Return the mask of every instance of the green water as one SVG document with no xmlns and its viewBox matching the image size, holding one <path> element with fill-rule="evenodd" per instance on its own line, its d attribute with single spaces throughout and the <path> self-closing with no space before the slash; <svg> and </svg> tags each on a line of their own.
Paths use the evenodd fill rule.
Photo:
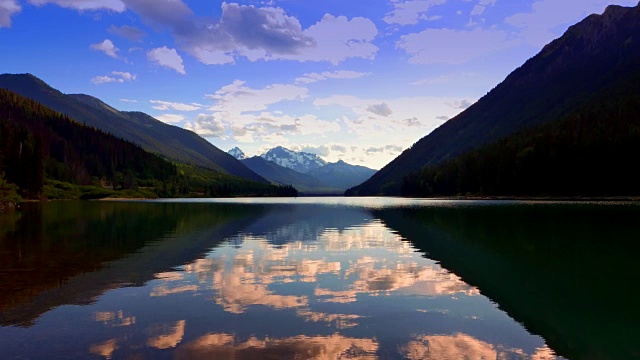
<svg viewBox="0 0 640 360">
<path fill-rule="evenodd" d="M 630 203 L 550 203 L 467 201 L 435 201 L 383 198 L 301 198 L 295 199 L 186 200 L 137 202 L 57 202 L 22 205 L 17 211 L 0 216 L 0 359 L 182 358 L 285 359 L 289 358 L 432 359 L 630 359 L 640 357 L 638 297 L 635 284 L 640 272 L 637 259 L 640 243 L 640 206 Z"/>
</svg>

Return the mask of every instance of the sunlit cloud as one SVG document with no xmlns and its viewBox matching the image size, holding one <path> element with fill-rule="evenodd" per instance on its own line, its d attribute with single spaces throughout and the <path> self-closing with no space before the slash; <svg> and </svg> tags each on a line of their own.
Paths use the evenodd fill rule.
<svg viewBox="0 0 640 360">
<path fill-rule="evenodd" d="M 91 345 L 89 349 L 90 353 L 101 356 L 107 359 L 111 359 L 113 353 L 119 348 L 117 344 L 117 339 L 111 339 L 104 342 L 96 344 Z"/>
<path fill-rule="evenodd" d="M 261 339 L 254 336 L 243 342 L 232 335 L 223 333 L 205 335 L 178 348 L 176 355 L 180 358 L 301 358 L 329 359 L 352 358 L 354 354 L 358 354 L 358 359 L 374 359 L 379 346 L 375 339 L 359 338 L 351 338 L 336 334 L 328 336 L 307 336 L 303 335 L 286 338 L 278 338 L 272 337 Z"/>
<path fill-rule="evenodd" d="M 150 61 L 156 63 L 161 66 L 174 70 L 180 74 L 186 75 L 182 57 L 179 55 L 175 49 L 170 49 L 165 46 L 165 47 L 153 49 L 147 53 L 147 56 Z"/>
<path fill-rule="evenodd" d="M 134 81 L 137 79 L 137 75 L 126 72 L 113 71 L 110 75 L 101 76 L 97 76 L 91 79 L 91 83 L 92 82 L 97 85 L 101 84 L 110 83 L 122 83 Z"/>
<path fill-rule="evenodd" d="M 118 53 L 119 49 L 115 46 L 111 40 L 107 39 L 106 38 L 103 42 L 90 45 L 90 48 L 94 50 L 100 51 L 113 58 L 114 58 L 118 59 L 119 57 Z"/>
<path fill-rule="evenodd" d="M 152 108 L 157 110 L 161 110 L 166 111 L 166 110 L 187 111 L 194 111 L 202 109 L 205 106 L 200 104 L 194 103 L 189 104 L 174 102 L 170 102 L 158 100 L 150 100 L 150 103 L 153 104 Z"/>
<path fill-rule="evenodd" d="M 162 350 L 177 347 L 182 341 L 184 336 L 186 321 L 184 320 L 180 320 L 169 326 L 156 326 L 151 329 L 151 332 L 158 335 L 151 336 L 147 341 L 147 346 Z"/>
</svg>

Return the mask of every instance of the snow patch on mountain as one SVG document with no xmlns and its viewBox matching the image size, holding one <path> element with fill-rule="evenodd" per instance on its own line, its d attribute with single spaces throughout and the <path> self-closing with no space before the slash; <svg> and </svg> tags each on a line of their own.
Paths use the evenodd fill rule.
<svg viewBox="0 0 640 360">
<path fill-rule="evenodd" d="M 307 173 L 312 170 L 325 166 L 327 162 L 321 158 L 314 154 L 305 152 L 298 152 L 284 148 L 285 147 L 278 146 L 278 147 L 271 149 L 260 156 L 268 161 L 271 161 L 281 166 L 303 173 Z"/>
<path fill-rule="evenodd" d="M 243 151 L 237 147 L 234 147 L 228 151 L 228 153 L 236 158 L 236 159 L 241 160 L 245 159 L 247 158 Z"/>
</svg>

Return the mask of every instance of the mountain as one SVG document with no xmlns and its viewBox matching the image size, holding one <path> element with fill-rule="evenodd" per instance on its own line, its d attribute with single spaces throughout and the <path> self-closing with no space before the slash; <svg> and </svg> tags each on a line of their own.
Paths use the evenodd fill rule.
<svg viewBox="0 0 640 360">
<path fill-rule="evenodd" d="M 232 155 L 235 158 L 239 160 L 242 160 L 247 158 L 243 151 L 237 147 L 234 147 L 228 151 L 228 154 Z"/>
<path fill-rule="evenodd" d="M 346 195 L 400 195 L 404 175 L 419 171 L 423 167 L 437 165 L 466 152 L 497 141 L 515 133 L 539 125 L 564 118 L 576 110 L 595 100 L 594 95 L 603 89 L 610 89 L 618 81 L 637 73 L 640 68 L 640 4 L 634 7 L 609 6 L 602 15 L 592 15 L 567 30 L 564 35 L 544 47 L 542 51 L 513 72 L 502 82 L 476 103 L 429 134 L 421 139 L 365 182 L 347 191 Z"/>
<path fill-rule="evenodd" d="M 280 146 L 278 146 L 261 155 L 261 157 L 266 160 L 274 162 L 281 166 L 294 170 L 301 173 L 306 173 L 312 170 L 323 166 L 327 164 L 324 160 L 317 156 L 317 155 L 305 152 L 298 152 L 290 150 Z"/>
<path fill-rule="evenodd" d="M 96 128 L 137 144 L 148 151 L 178 161 L 208 168 L 220 172 L 252 180 L 266 183 L 267 181 L 244 166 L 236 159 L 214 146 L 203 138 L 192 132 L 178 127 L 166 124 L 146 114 L 139 112 L 122 112 L 117 110 L 98 99 L 84 94 L 75 94 L 67 95 L 51 87 L 43 81 L 30 74 L 1 74 L 0 79 L 0 88 L 4 88 L 36 101 L 58 112 L 65 114 L 79 122 Z"/>
<path fill-rule="evenodd" d="M 170 162 L 155 154 L 149 153 L 137 145 L 95 128 L 81 124 L 32 100 L 5 89 L 0 89 L 0 203 L 16 201 L 17 194 L 28 199 L 82 199 L 103 198 L 108 196 L 129 197 L 182 197 L 189 196 L 220 197 L 243 196 L 297 196 L 294 188 L 253 181 L 191 165 Z"/>
<path fill-rule="evenodd" d="M 311 175 L 298 172 L 294 170 L 281 166 L 274 162 L 266 160 L 258 155 L 253 157 L 241 160 L 247 167 L 261 176 L 276 184 L 285 185 L 291 185 L 302 193 L 311 194 L 342 194 L 347 187 L 337 188 L 332 186 Z"/>
<path fill-rule="evenodd" d="M 368 180 L 377 171 L 372 169 L 362 166 L 348 164 L 341 160 L 335 163 L 330 163 L 322 167 L 311 170 L 306 174 L 310 175 L 334 188 L 347 189 Z"/>
</svg>

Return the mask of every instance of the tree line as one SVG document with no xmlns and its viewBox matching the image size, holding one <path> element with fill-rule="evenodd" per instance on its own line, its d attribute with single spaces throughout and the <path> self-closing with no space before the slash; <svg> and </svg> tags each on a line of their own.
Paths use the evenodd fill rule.
<svg viewBox="0 0 640 360">
<path fill-rule="evenodd" d="M 438 165 L 426 167 L 403 178 L 402 195 L 417 197 L 450 196 L 594 196 L 629 196 L 640 195 L 640 173 L 634 168 L 640 155 L 640 87 L 636 79 L 629 79 L 622 85 L 601 92 L 586 105 L 572 112 L 561 120 L 530 128 L 491 144 L 471 151 Z"/>
<path fill-rule="evenodd" d="M 85 193 L 85 197 L 104 197 L 113 191 L 146 189 L 146 194 L 161 197 L 177 197 L 198 194 L 204 196 L 294 196 L 298 193 L 291 187 L 281 187 L 250 181 L 204 169 L 197 171 L 210 175 L 203 177 L 194 175 L 193 166 L 178 170 L 175 164 L 148 152 L 136 145 L 92 127 L 85 126 L 36 102 L 4 89 L 0 89 L 0 196 L 5 199 L 15 198 L 16 193 L 23 198 L 32 199 L 47 197 L 48 183 L 64 183 L 95 188 Z"/>
</svg>

